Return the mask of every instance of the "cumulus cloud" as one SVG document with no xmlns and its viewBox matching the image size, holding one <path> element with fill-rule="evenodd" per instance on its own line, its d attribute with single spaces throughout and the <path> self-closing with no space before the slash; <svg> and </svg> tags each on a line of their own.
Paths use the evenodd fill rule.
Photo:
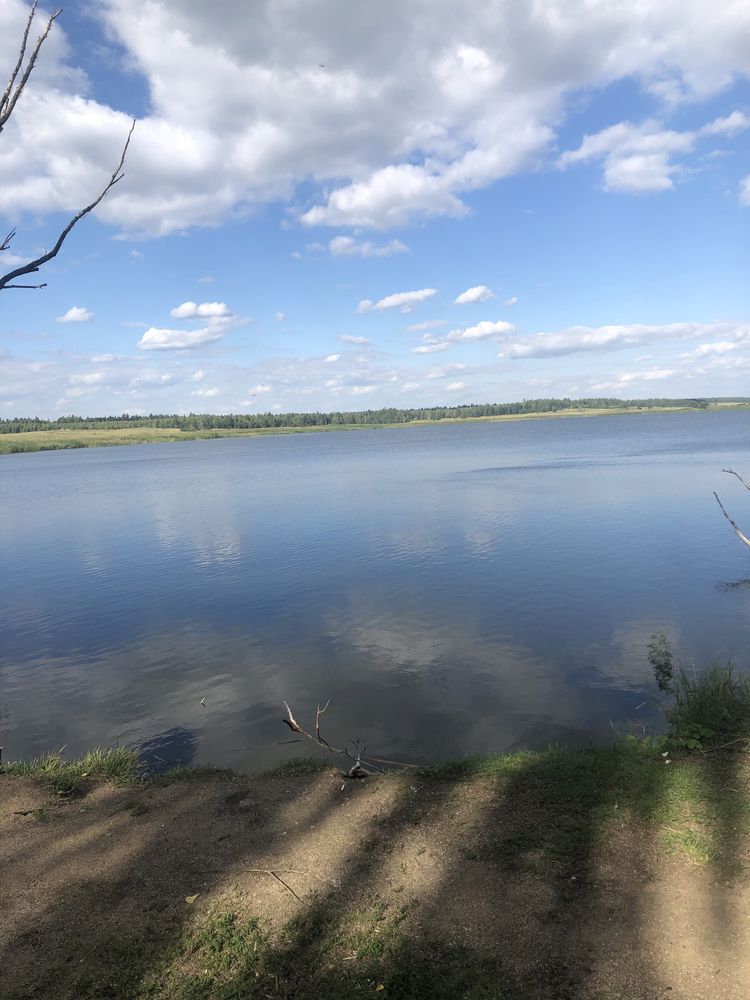
<svg viewBox="0 0 750 1000">
<path fill-rule="evenodd" d="M 275 319 L 279 322 L 283 322 L 286 318 L 286 317 L 285 313 L 279 311 L 275 313 Z"/>
<path fill-rule="evenodd" d="M 93 320 L 94 316 L 89 310 L 84 307 L 74 306 L 69 309 L 61 316 L 57 317 L 57 322 L 62 323 L 72 323 L 89 322 Z"/>
<path fill-rule="evenodd" d="M 674 187 L 674 177 L 684 171 L 683 164 L 674 160 L 675 155 L 691 153 L 700 138 L 706 136 L 733 136 L 750 127 L 750 118 L 742 112 L 734 111 L 728 116 L 716 119 L 693 131 L 676 131 L 663 128 L 657 121 L 649 120 L 640 124 L 624 122 L 608 127 L 597 133 L 585 136 L 577 149 L 564 152 L 557 161 L 559 167 L 564 168 L 573 164 L 601 159 L 604 164 L 604 187 L 609 190 L 631 193 L 641 193 L 670 190 Z"/>
<path fill-rule="evenodd" d="M 661 325 L 638 324 L 618 325 L 607 325 L 598 327 L 576 326 L 557 332 L 543 332 L 507 343 L 501 355 L 512 359 L 553 357 L 592 351 L 612 351 L 650 342 L 687 340 L 727 333 L 742 336 L 747 327 L 740 324 L 717 323 L 713 324 L 689 323 L 674 323 Z"/>
<path fill-rule="evenodd" d="M 356 345 L 366 345 L 371 342 L 366 337 L 349 335 L 345 334 L 338 337 L 339 341 L 349 344 Z"/>
<path fill-rule="evenodd" d="M 194 372 L 191 377 L 194 381 L 200 381 L 205 378 L 206 374 L 204 370 L 199 369 Z"/>
<path fill-rule="evenodd" d="M 428 320 L 413 324 L 408 327 L 408 331 L 418 332 L 436 329 L 447 324 L 447 320 Z"/>
<path fill-rule="evenodd" d="M 195 390 L 189 394 L 194 397 L 197 397 L 211 398 L 219 396 L 220 391 L 218 387 L 208 387 Z"/>
<path fill-rule="evenodd" d="M 330 354 L 324 358 L 324 362 L 329 363 L 337 362 L 341 358 L 341 354 Z"/>
<path fill-rule="evenodd" d="M 251 394 L 261 394 L 268 393 L 272 392 L 272 386 L 267 384 L 261 384 L 256 385 L 251 391 L 250 389 Z"/>
<path fill-rule="evenodd" d="M 435 295 L 437 290 L 433 288 L 424 288 L 426 289 L 395 293 L 385 297 L 376 302 L 368 299 L 361 300 L 358 305 L 357 312 L 363 313 L 375 310 L 384 310 L 392 308 L 399 308 L 403 312 L 410 312 L 415 305 Z"/>
<path fill-rule="evenodd" d="M 750 206 L 750 174 L 741 181 L 739 198 L 740 202 L 743 206 Z"/>
<path fill-rule="evenodd" d="M 495 297 L 495 293 L 488 287 L 484 285 L 477 285 L 467 289 L 456 297 L 453 304 L 463 304 L 480 303 Z"/>
<path fill-rule="evenodd" d="M 455 391 L 462 390 L 467 388 L 467 384 L 462 381 L 456 381 L 449 383 L 446 387 L 448 391 Z"/>
<path fill-rule="evenodd" d="M 504 300 L 503 304 L 510 307 L 516 305 L 518 302 L 518 296 L 512 296 L 509 298 Z"/>
<path fill-rule="evenodd" d="M 746 4 L 717 0 L 707 20 L 702 3 L 671 0 L 650 4 L 590 4 L 583 18 L 577 0 L 560 0 L 552 13 L 543 5 L 498 4 L 486 9 L 467 0 L 382 0 L 376 20 L 367 5 L 348 5 L 344 17 L 336 0 L 322 0 L 311 8 L 260 3 L 249 21 L 239 0 L 229 0 L 223 17 L 193 0 L 104 0 L 96 13 L 149 94 L 149 112 L 141 117 L 128 158 L 127 184 L 113 191 L 97 210 L 101 218 L 132 231 L 154 234 L 174 232 L 192 225 L 212 225 L 264 202 L 290 198 L 299 183 L 313 182 L 313 205 L 302 214 L 304 223 L 388 227 L 420 217 L 467 214 L 464 195 L 536 163 L 551 145 L 569 93 L 597 90 L 627 78 L 668 104 L 713 95 L 750 69 L 746 40 L 750 19 Z M 23 203 L 34 213 L 80 208 L 111 172 L 112 150 L 120 148 L 129 124 L 127 115 L 90 97 L 84 73 L 73 70 L 63 23 L 53 31 L 28 92 L 7 127 L 9 134 L 0 157 L 0 208 L 14 214 Z M 10 66 L 28 5 L 18 0 L 0 4 L 0 56 Z M 731 135 L 735 124 L 713 134 Z M 644 173 L 631 161 L 630 172 Z"/>
<path fill-rule="evenodd" d="M 329 245 L 330 253 L 334 256 L 383 257 L 408 252 L 409 248 L 397 238 L 385 243 L 379 244 L 369 241 L 358 241 L 352 237 L 346 236 L 339 236 L 330 240 Z"/>
<path fill-rule="evenodd" d="M 477 342 L 490 339 L 494 340 L 501 339 L 506 334 L 515 329 L 513 324 L 506 321 L 488 321 L 484 320 L 470 327 L 454 329 L 443 338 L 437 338 L 433 335 L 428 333 L 423 335 L 423 344 L 413 349 L 413 353 L 430 353 L 447 350 L 452 344 L 459 342 Z"/>
<path fill-rule="evenodd" d="M 225 328 L 209 326 L 193 330 L 184 330 L 152 327 L 146 330 L 138 343 L 138 347 L 143 350 L 172 350 L 193 349 L 219 340 L 224 336 Z"/>
<path fill-rule="evenodd" d="M 375 391 L 378 387 L 375 385 L 368 384 L 368 385 L 353 385 L 351 391 L 353 395 L 360 395 L 369 394 Z"/>
<path fill-rule="evenodd" d="M 230 317 L 232 313 L 224 302 L 207 302 L 199 304 L 192 301 L 187 301 L 169 311 L 170 315 L 175 318 L 207 318 Z"/>
<path fill-rule="evenodd" d="M 412 349 L 412 353 L 421 354 L 434 353 L 444 351 L 448 349 L 449 345 L 447 341 L 432 341 L 423 344 Z"/>
<path fill-rule="evenodd" d="M 732 137 L 750 128 L 750 117 L 741 111 L 735 110 L 727 116 L 717 118 L 711 122 L 703 126 L 699 131 L 699 135 L 723 135 Z"/>
</svg>

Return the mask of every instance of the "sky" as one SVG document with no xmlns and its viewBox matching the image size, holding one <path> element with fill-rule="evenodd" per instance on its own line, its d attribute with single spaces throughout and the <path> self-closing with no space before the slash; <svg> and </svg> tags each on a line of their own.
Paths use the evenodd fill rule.
<svg viewBox="0 0 750 1000">
<path fill-rule="evenodd" d="M 696 0 L 382 0 L 71 0 L 55 23 L 25 92 L 0 137 L 0 229 L 18 231 L 0 266 L 4 272 L 51 246 L 69 217 L 99 193 L 119 158 L 132 118 L 137 119 L 122 180 L 71 234 L 57 258 L 38 275 L 46 289 L 0 291 L 0 417 L 208 412 L 322 411 L 509 401 L 546 396 L 726 396 L 750 394 L 750 3 Z M 0 7 L 0 77 L 10 75 L 30 5 L 20 0 L 4 0 Z"/>
</svg>

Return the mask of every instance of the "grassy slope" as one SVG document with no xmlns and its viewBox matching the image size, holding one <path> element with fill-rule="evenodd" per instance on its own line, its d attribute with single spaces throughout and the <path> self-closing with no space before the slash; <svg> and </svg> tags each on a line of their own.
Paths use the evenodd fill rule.
<svg viewBox="0 0 750 1000">
<path fill-rule="evenodd" d="M 434 426 L 448 423 L 502 421 L 648 413 L 701 412 L 685 407 L 572 409 L 553 412 L 467 418 L 446 419 L 438 421 L 413 421 L 409 423 L 385 424 L 326 425 L 315 427 L 290 427 L 240 430 L 222 429 L 199 431 L 181 431 L 177 428 L 135 428 L 83 430 L 52 429 L 0 435 L 0 455 L 49 450 L 62 450 L 91 447 L 144 444 L 227 437 L 249 437 L 264 435 L 381 429 L 387 427 Z M 721 404 L 710 405 L 709 410 L 725 410 L 729 407 L 748 409 L 748 404 Z"/>
</svg>

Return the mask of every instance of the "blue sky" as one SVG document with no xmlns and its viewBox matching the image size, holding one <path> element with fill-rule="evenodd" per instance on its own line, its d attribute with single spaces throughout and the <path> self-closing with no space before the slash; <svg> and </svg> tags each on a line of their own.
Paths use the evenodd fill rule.
<svg viewBox="0 0 750 1000">
<path fill-rule="evenodd" d="M 362 4 L 341 0 L 218 0 L 133 0 L 92 4 L 81 0 L 64 8 L 14 116 L 0 137 L 0 222 L 18 230 L 3 271 L 50 245 L 71 214 L 96 195 L 116 162 L 132 115 L 138 119 L 123 180 L 69 238 L 56 261 L 44 269 L 45 290 L 0 292 L 0 416 L 205 411 L 324 410 L 510 400 L 540 396 L 747 395 L 750 369 L 750 250 L 750 8 L 724 0 L 713 3 L 709 19 L 700 0 L 656 0 L 637 5 L 612 0 L 474 4 L 464 0 Z M 7 0 L 0 11 L 0 64 L 9 72 L 29 5 Z"/>
</svg>

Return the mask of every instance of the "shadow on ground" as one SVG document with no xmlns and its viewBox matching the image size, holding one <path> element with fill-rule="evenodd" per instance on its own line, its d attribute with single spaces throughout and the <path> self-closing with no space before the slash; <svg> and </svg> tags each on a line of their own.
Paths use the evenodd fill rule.
<svg viewBox="0 0 750 1000">
<path fill-rule="evenodd" d="M 81 798 L 50 804 L 49 792 L 27 779 L 0 778 L 3 871 L 0 996 L 4 998 L 264 998 L 294 1000 L 355 997 L 538 1000 L 593 998 L 729 1000 L 750 996 L 748 852 L 748 768 L 743 755 L 670 762 L 654 747 L 629 740 L 614 748 L 523 754 L 347 783 L 334 771 L 313 772 L 307 767 L 251 778 L 215 773 L 137 787 L 96 786 Z"/>
</svg>

